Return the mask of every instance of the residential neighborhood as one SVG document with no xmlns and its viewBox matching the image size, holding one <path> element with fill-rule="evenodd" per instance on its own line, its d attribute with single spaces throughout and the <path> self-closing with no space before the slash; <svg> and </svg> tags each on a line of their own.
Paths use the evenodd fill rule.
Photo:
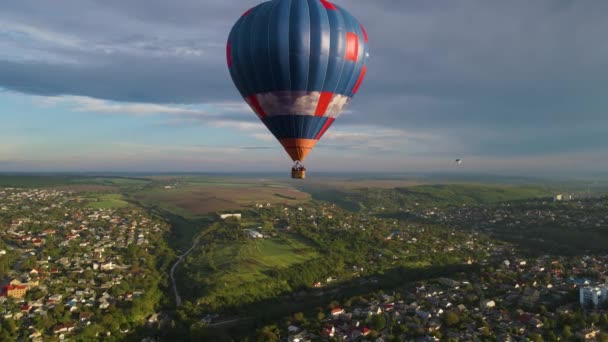
<svg viewBox="0 0 608 342">
<path fill-rule="evenodd" d="M 579 302 L 579 295 L 587 292 L 590 286 L 608 280 L 608 257 L 587 257 L 577 260 L 571 258 L 546 256 L 533 259 L 520 259 L 506 252 L 502 255 L 494 255 L 494 260 L 509 256 L 494 266 L 483 267 L 481 272 L 469 274 L 461 273 L 452 278 L 443 277 L 407 285 L 398 291 L 360 296 L 341 302 L 332 302 L 328 310 L 308 320 L 292 321 L 287 328 L 290 342 L 333 339 L 341 341 L 359 340 L 380 341 L 392 341 L 399 337 L 409 340 L 432 341 L 446 340 L 455 341 L 490 340 L 506 341 L 543 340 L 543 336 L 575 337 L 581 340 L 596 340 L 608 327 L 608 305 L 588 306 L 586 302 Z"/>
<path fill-rule="evenodd" d="M 151 300 L 157 293 L 149 293 L 158 276 L 153 260 L 140 257 L 157 249 L 163 235 L 168 229 L 167 224 L 136 208 L 104 209 L 88 205 L 91 198 L 65 191 L 8 188 L 0 191 L 0 229 L 0 237 L 10 248 L 9 253 L 20 254 L 13 268 L 6 273 L 3 280 L 0 313 L 5 324 L 13 325 L 18 328 L 12 332 L 8 329 L 1 330 L 3 334 L 10 334 L 11 338 L 28 338 L 34 341 L 43 341 L 47 335 L 64 339 L 93 325 L 89 332 L 95 336 L 111 334 L 113 330 L 125 333 L 134 325 L 134 321 L 124 317 L 129 312 L 137 316 L 144 316 L 155 312 L 144 313 L 154 307 L 143 303 Z M 113 329 L 112 324 L 120 325 Z"/>
</svg>

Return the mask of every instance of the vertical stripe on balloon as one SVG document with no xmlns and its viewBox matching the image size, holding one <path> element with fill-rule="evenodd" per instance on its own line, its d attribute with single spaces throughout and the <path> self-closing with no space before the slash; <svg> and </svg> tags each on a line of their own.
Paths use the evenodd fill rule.
<svg viewBox="0 0 608 342">
<path fill-rule="evenodd" d="M 358 37 L 356 33 L 352 32 L 347 32 L 346 35 L 346 48 L 345 59 L 348 60 L 357 62 L 358 48 Z"/>
<path fill-rule="evenodd" d="M 226 53 L 227 63 L 229 68 L 232 67 L 232 51 L 230 42 L 228 42 L 226 48 Z"/>
<path fill-rule="evenodd" d="M 363 33 L 365 43 L 368 43 L 369 41 L 367 33 L 363 25 L 361 23 L 360 26 Z"/>
<path fill-rule="evenodd" d="M 336 119 L 329 117 L 323 126 L 320 131 L 315 138 L 315 140 L 319 140 L 325 133 L 335 120 Z"/>
<path fill-rule="evenodd" d="M 256 96 L 254 95 L 250 95 L 252 96 L 247 96 L 245 99 L 250 105 L 259 117 L 262 118 L 266 117 L 266 114 L 264 110 L 260 104 Z"/>
<path fill-rule="evenodd" d="M 315 112 L 315 116 L 324 116 L 330 103 L 333 96 L 333 93 L 329 92 L 321 92 L 321 93 L 317 107 Z"/>
<path fill-rule="evenodd" d="M 320 0 L 320 1 L 326 9 L 331 10 L 337 10 L 336 6 L 330 2 L 326 0 Z"/>
<path fill-rule="evenodd" d="M 248 15 L 253 11 L 254 7 L 251 8 L 247 10 L 247 11 L 243 13 L 242 17 L 244 17 Z"/>
<path fill-rule="evenodd" d="M 363 66 L 363 67 L 356 83 L 353 89 L 352 93 L 355 94 L 358 90 L 365 76 L 366 72 L 366 66 Z"/>
</svg>

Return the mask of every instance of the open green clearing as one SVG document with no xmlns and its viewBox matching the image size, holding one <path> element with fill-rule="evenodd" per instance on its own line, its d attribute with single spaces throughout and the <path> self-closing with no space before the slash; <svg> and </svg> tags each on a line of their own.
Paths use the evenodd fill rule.
<svg viewBox="0 0 608 342">
<path fill-rule="evenodd" d="M 210 250 L 203 248 L 204 257 L 201 261 L 200 266 L 215 270 L 215 278 L 223 283 L 231 284 L 238 286 L 240 283 L 259 280 L 266 277 L 265 271 L 284 267 L 303 262 L 318 256 L 314 248 L 293 237 L 284 237 L 276 239 L 261 239 L 251 240 L 244 243 L 234 243 Z"/>
<path fill-rule="evenodd" d="M 342 189 L 343 190 L 317 188 L 311 191 L 314 199 L 333 202 L 348 210 L 357 211 L 364 209 L 375 209 L 384 208 L 388 211 L 416 206 L 431 207 L 459 206 L 464 204 L 473 205 L 546 197 L 551 197 L 551 192 L 541 187 L 521 186 L 497 186 L 470 184 L 452 184 L 448 185 L 423 185 L 395 188 L 384 188 Z"/>
<path fill-rule="evenodd" d="M 241 242 L 230 242 L 219 244 L 205 245 L 197 249 L 188 257 L 182 270 L 187 270 L 184 293 L 186 298 L 197 298 L 200 303 L 214 303 L 221 302 L 225 304 L 236 303 L 241 301 L 250 302 L 256 298 L 265 298 L 271 295 L 275 295 L 289 289 L 287 282 L 275 282 L 272 276 L 272 271 L 289 267 L 318 257 L 319 255 L 315 248 L 303 240 L 293 235 L 284 235 L 280 238 L 248 240 Z"/>
<path fill-rule="evenodd" d="M 72 183 L 92 184 L 101 185 L 128 186 L 144 185 L 152 182 L 149 180 L 138 178 L 108 177 L 85 177 L 81 178 L 73 178 Z"/>
<path fill-rule="evenodd" d="M 89 207 L 99 209 L 110 209 L 123 208 L 129 206 L 128 202 L 124 201 L 122 195 L 118 194 L 105 194 L 103 195 L 98 195 L 91 198 L 88 204 Z"/>
<path fill-rule="evenodd" d="M 399 190 L 405 195 L 409 195 L 415 197 L 429 198 L 440 202 L 453 204 L 464 203 L 477 204 L 537 198 L 548 195 L 545 189 L 537 187 L 499 186 L 477 185 L 472 184 L 470 185 L 424 185 L 401 189 Z"/>
</svg>

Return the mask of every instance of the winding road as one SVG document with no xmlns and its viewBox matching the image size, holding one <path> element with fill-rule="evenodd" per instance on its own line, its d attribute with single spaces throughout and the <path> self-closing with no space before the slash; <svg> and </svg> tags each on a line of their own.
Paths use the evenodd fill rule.
<svg viewBox="0 0 608 342">
<path fill-rule="evenodd" d="M 182 302 L 181 298 L 179 295 L 176 282 L 174 276 L 174 272 L 176 268 L 182 261 L 196 246 L 198 242 L 197 238 L 193 243 L 191 248 L 181 255 L 172 267 L 170 273 L 170 275 L 174 292 L 176 305 L 177 307 L 181 306 Z"/>
</svg>

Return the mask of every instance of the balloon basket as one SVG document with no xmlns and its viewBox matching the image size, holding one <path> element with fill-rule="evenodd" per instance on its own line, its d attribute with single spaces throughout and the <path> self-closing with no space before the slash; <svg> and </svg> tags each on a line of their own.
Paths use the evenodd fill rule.
<svg viewBox="0 0 608 342">
<path fill-rule="evenodd" d="M 291 177 L 294 179 L 305 179 L 306 177 L 306 171 L 304 170 L 292 170 L 291 173 Z"/>
</svg>

